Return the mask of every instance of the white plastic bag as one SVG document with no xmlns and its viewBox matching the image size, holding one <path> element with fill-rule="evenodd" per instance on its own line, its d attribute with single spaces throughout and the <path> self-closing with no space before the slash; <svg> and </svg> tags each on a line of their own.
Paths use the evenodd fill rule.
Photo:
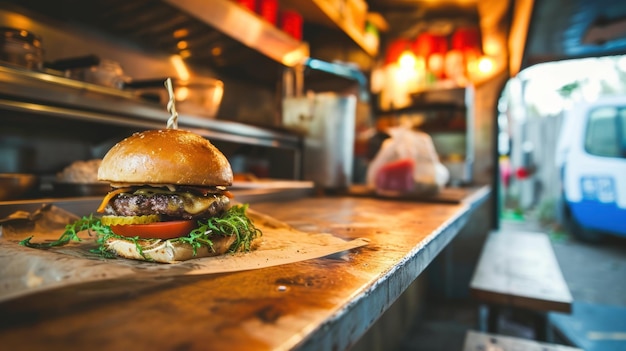
<svg viewBox="0 0 626 351">
<path fill-rule="evenodd" d="M 449 172 L 439 160 L 432 139 L 428 134 L 414 130 L 409 127 L 402 126 L 389 129 L 390 138 L 385 140 L 377 154 L 368 167 L 367 174 L 367 186 L 382 195 L 396 196 L 415 195 L 430 193 L 436 193 L 449 181 Z"/>
</svg>

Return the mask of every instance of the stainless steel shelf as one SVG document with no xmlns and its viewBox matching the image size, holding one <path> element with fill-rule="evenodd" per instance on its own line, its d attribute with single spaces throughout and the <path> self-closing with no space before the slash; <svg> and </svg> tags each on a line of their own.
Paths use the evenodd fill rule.
<svg viewBox="0 0 626 351">
<path fill-rule="evenodd" d="M 344 15 L 337 10 L 329 1 L 323 0 L 309 0 L 305 1 L 295 0 L 282 0 L 280 3 L 287 7 L 295 9 L 304 16 L 305 20 L 310 22 L 319 24 L 326 27 L 336 29 L 344 33 L 359 47 L 366 53 L 372 57 L 376 57 L 378 53 L 378 47 L 374 46 L 366 40 L 364 30 L 358 28 L 346 21 Z"/>
<path fill-rule="evenodd" d="M 161 105 L 141 100 L 131 92 L 108 88 L 56 76 L 42 72 L 36 72 L 18 68 L 0 66 L 0 109 L 36 114 L 46 116 L 149 129 L 165 128 L 169 115 Z M 179 114 L 179 127 L 192 130 L 201 135 L 210 138 L 253 145 L 298 149 L 301 141 L 298 136 L 235 122 L 209 119 L 191 115 Z"/>
<path fill-rule="evenodd" d="M 169 4 L 206 23 L 253 49 L 288 67 L 292 67 L 302 63 L 309 55 L 309 48 L 307 43 L 296 40 L 269 23 L 262 20 L 252 12 L 248 11 L 232 1 L 226 0 L 164 0 Z"/>
</svg>

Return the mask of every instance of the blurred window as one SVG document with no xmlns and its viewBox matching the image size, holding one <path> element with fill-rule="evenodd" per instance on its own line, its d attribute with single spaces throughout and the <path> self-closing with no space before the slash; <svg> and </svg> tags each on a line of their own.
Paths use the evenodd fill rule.
<svg viewBox="0 0 626 351">
<path fill-rule="evenodd" d="M 602 107 L 591 110 L 587 125 L 585 139 L 585 150 L 589 153 L 593 155 L 608 157 L 617 157 L 626 158 L 626 107 Z"/>
</svg>

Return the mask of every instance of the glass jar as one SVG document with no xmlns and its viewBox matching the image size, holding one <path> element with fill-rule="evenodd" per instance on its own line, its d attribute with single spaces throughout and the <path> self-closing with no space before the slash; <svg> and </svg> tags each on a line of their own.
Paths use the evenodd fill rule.
<svg viewBox="0 0 626 351">
<path fill-rule="evenodd" d="M 40 70 L 43 65 L 43 51 L 41 38 L 33 33 L 25 30 L 14 28 L 0 27 L 0 60 L 6 63 L 26 68 L 32 70 Z"/>
</svg>

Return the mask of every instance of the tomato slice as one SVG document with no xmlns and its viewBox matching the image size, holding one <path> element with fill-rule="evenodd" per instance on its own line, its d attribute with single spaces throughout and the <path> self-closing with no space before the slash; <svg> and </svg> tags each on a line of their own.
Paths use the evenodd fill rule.
<svg viewBox="0 0 626 351">
<path fill-rule="evenodd" d="M 114 225 L 110 226 L 111 230 L 118 235 L 130 237 L 137 237 L 145 239 L 170 239 L 188 235 L 196 226 L 195 220 L 180 220 L 176 221 L 157 222 L 146 224 Z"/>
</svg>

